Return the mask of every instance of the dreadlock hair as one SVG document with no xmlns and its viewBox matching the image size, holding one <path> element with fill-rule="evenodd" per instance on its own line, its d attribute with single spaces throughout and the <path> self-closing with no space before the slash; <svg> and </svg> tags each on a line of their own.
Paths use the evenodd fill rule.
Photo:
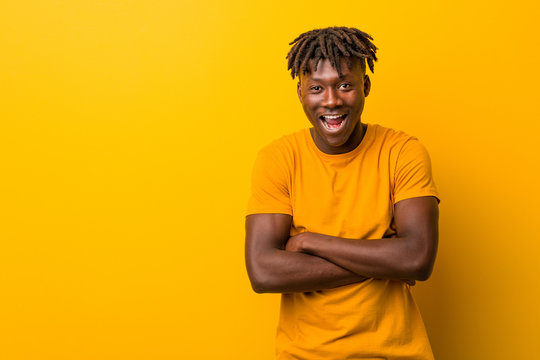
<svg viewBox="0 0 540 360">
<path fill-rule="evenodd" d="M 301 34 L 293 41 L 288 45 L 293 45 L 286 57 L 288 60 L 288 70 L 291 70 L 292 78 L 305 74 L 309 72 L 309 61 L 313 60 L 314 67 L 313 71 L 316 71 L 318 64 L 321 59 L 328 59 L 333 67 L 337 70 L 339 76 L 342 76 L 340 57 L 344 57 L 349 68 L 351 67 L 351 58 L 355 57 L 361 60 L 362 71 L 366 70 L 366 60 L 372 74 L 374 70 L 374 61 L 377 61 L 376 53 L 377 47 L 369 40 L 374 40 L 370 35 L 355 28 L 341 27 L 329 27 L 327 28 L 312 30 Z"/>
</svg>

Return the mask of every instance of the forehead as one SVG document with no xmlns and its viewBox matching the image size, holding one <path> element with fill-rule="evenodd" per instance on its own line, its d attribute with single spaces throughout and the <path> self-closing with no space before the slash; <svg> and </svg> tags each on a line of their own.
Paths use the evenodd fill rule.
<svg viewBox="0 0 540 360">
<path fill-rule="evenodd" d="M 341 79 L 347 77 L 354 77 L 363 76 L 364 72 L 361 65 L 361 60 L 353 57 L 351 60 L 351 66 L 349 67 L 346 60 L 344 58 L 340 58 L 340 69 L 343 76 L 340 77 L 336 68 L 332 66 L 330 61 L 327 59 L 322 59 L 318 62 L 316 71 L 314 71 L 315 65 L 314 60 L 310 60 L 308 64 L 308 73 L 300 75 L 300 81 L 302 78 L 316 80 L 334 79 L 336 78 Z"/>
</svg>

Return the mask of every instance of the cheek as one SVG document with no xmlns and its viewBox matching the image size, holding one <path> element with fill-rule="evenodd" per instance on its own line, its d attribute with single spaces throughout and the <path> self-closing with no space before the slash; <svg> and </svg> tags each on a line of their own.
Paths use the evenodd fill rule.
<svg viewBox="0 0 540 360">
<path fill-rule="evenodd" d="M 356 109 L 358 111 L 362 111 L 362 110 L 364 106 L 364 102 L 363 98 L 354 98 L 356 99 L 351 99 L 351 101 L 347 103 L 351 106 L 351 107 Z"/>
<path fill-rule="evenodd" d="M 302 103 L 304 111 L 309 114 L 314 114 L 316 111 L 316 106 L 312 103 L 308 101 L 305 101 Z"/>
</svg>

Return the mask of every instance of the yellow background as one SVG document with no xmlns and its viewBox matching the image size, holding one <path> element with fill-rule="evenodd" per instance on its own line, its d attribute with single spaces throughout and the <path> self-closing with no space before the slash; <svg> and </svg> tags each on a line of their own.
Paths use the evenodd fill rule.
<svg viewBox="0 0 540 360">
<path fill-rule="evenodd" d="M 372 34 L 380 50 L 363 119 L 417 135 L 429 150 L 442 199 L 439 255 L 432 278 L 414 288 L 437 359 L 533 359 L 540 353 L 540 298 L 538 262 L 540 251 L 538 228 L 540 53 L 538 49 L 540 6 L 534 1 L 337 1 L 66 1 L 0 1 L 0 164 L 1 168 L 0 261 L 0 359 L 272 359 L 279 295 L 257 295 L 251 291 L 243 263 L 244 212 L 248 195 L 251 168 L 257 149 L 277 137 L 308 126 L 285 63 L 288 45 L 299 33 L 318 27 L 341 25 L 357 27 Z"/>
</svg>

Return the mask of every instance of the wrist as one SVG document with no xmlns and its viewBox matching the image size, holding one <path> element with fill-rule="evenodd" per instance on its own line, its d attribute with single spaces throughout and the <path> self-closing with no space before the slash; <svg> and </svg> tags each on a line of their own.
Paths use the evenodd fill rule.
<svg viewBox="0 0 540 360">
<path fill-rule="evenodd" d="M 306 234 L 302 236 L 301 246 L 302 252 L 315 255 L 317 247 L 317 242 L 320 236 L 320 234 L 319 234 L 308 232 L 302 234 Z"/>
</svg>

